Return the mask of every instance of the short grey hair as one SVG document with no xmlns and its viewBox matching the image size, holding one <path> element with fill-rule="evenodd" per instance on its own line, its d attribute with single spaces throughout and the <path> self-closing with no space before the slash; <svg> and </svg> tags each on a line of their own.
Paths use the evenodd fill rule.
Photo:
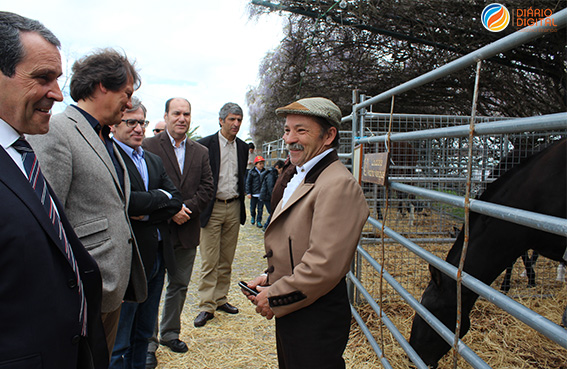
<svg viewBox="0 0 567 369">
<path fill-rule="evenodd" d="M 131 109 L 127 109 L 126 112 L 130 113 L 135 111 L 141 108 L 143 112 L 145 118 L 147 114 L 147 110 L 145 106 L 144 106 L 139 98 L 135 96 L 132 96 L 131 100 L 132 102 L 132 107 Z"/>
<path fill-rule="evenodd" d="M 238 104 L 230 102 L 223 105 L 223 106 L 219 112 L 219 118 L 223 120 L 224 121 L 229 114 L 231 114 L 243 116 L 243 112 L 241 108 Z"/>
<path fill-rule="evenodd" d="M 60 42 L 54 34 L 41 23 L 39 21 L 27 18 L 14 13 L 0 11 L 0 69 L 4 75 L 10 78 L 14 76 L 16 66 L 20 63 L 24 56 L 24 51 L 20 36 L 21 32 L 34 32 L 40 35 L 47 41 L 58 48 L 61 46 Z"/>
</svg>

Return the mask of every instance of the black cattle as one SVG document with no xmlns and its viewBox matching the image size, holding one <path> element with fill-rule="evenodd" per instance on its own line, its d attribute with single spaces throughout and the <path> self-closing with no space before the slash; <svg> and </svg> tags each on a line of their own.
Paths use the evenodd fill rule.
<svg viewBox="0 0 567 369">
<path fill-rule="evenodd" d="M 567 218 L 567 172 L 567 140 L 563 139 L 540 152 L 528 158 L 487 187 L 480 200 L 563 218 Z M 567 248 L 567 238 L 476 213 L 470 213 L 470 238 L 464 271 L 489 285 L 509 266 L 519 257 L 531 249 L 548 258 L 561 261 Z M 454 330 L 456 323 L 456 281 L 430 266 L 431 280 L 422 297 L 421 303 L 450 329 Z M 451 348 L 420 316 L 415 314 L 411 332 L 410 343 L 427 365 L 436 366 L 439 359 Z M 470 326 L 469 314 L 479 295 L 464 286 L 462 292 L 462 323 L 460 333 L 461 337 L 465 335 Z M 462 229 L 445 260 L 456 267 L 459 263 L 463 244 L 464 233 Z"/>
</svg>

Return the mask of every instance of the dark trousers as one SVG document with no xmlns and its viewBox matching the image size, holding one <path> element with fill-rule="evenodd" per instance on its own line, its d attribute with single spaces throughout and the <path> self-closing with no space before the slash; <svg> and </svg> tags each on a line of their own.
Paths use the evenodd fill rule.
<svg viewBox="0 0 567 369">
<path fill-rule="evenodd" d="M 250 210 L 252 219 L 254 219 L 256 223 L 262 223 L 263 211 L 263 202 L 257 197 L 252 196 L 250 200 Z"/>
<path fill-rule="evenodd" d="M 351 316 L 345 280 L 344 277 L 334 289 L 311 305 L 282 317 L 276 319 L 276 335 L 279 369 L 345 369 L 345 363 L 342 356 L 347 344 L 350 328 Z"/>
<path fill-rule="evenodd" d="M 154 263 L 153 268 L 148 278 L 148 295 L 146 300 L 141 303 L 136 303 L 124 302 L 122 306 L 117 336 L 114 346 L 109 369 L 124 369 L 128 368 L 139 369 L 145 368 L 146 357 L 149 340 L 152 336 L 158 315 L 159 305 L 165 277 L 165 265 L 163 261 L 161 246 Z"/>
<path fill-rule="evenodd" d="M 268 217 L 265 223 L 264 224 L 263 229 L 265 230 L 269 224 L 271 220 L 272 211 L 271 210 L 270 202 L 269 201 L 267 202 L 263 202 L 266 209 L 268 213 Z"/>
</svg>

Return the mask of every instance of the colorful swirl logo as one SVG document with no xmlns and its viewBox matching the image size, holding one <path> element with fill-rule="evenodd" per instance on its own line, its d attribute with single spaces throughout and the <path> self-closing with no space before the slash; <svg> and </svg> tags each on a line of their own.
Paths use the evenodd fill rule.
<svg viewBox="0 0 567 369">
<path fill-rule="evenodd" d="M 483 26 L 488 30 L 492 32 L 499 32 L 505 29 L 508 25 L 510 21 L 510 16 L 509 12 L 506 7 L 502 5 L 497 3 L 493 3 L 485 7 L 481 14 L 481 18 Z"/>
</svg>

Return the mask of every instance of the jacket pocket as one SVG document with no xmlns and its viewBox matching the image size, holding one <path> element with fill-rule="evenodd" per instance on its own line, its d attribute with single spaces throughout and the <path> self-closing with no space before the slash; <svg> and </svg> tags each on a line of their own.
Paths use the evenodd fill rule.
<svg viewBox="0 0 567 369">
<path fill-rule="evenodd" d="M 108 219 L 105 217 L 101 217 L 78 225 L 74 228 L 75 232 L 87 250 L 93 249 L 97 246 L 102 244 L 110 239 L 110 237 L 106 231 L 108 230 Z"/>
<path fill-rule="evenodd" d="M 289 253 L 291 266 L 291 270 L 293 273 L 294 266 L 295 268 L 293 253 L 292 241 L 290 237 L 289 239 Z"/>
<path fill-rule="evenodd" d="M 0 361 L 0 369 L 36 369 L 34 368 L 40 369 L 42 368 L 41 357 L 38 353 L 34 355 L 28 356 L 22 358 L 12 359 L 5 361 Z"/>
</svg>

